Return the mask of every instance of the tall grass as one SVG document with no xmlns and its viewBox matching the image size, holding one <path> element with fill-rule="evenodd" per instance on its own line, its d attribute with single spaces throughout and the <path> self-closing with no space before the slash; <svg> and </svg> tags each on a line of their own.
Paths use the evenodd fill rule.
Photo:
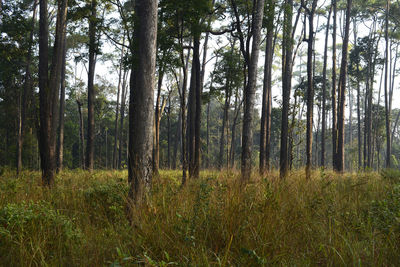
<svg viewBox="0 0 400 267">
<path fill-rule="evenodd" d="M 6 171 L 0 178 L 0 261 L 2 265 L 21 266 L 130 266 L 140 264 L 154 266 L 178 265 L 183 266 L 214 266 L 323 265 L 335 266 L 346 265 L 400 265 L 400 177 L 399 172 L 350 174 L 339 175 L 331 172 L 315 171 L 311 180 L 306 180 L 303 171 L 295 171 L 284 181 L 280 181 L 276 172 L 264 177 L 256 176 L 245 187 L 238 184 L 239 174 L 232 172 L 203 171 L 199 180 L 189 181 L 186 187 L 180 188 L 180 171 L 161 171 L 160 176 L 155 178 L 151 196 L 147 205 L 134 211 L 132 223 L 128 222 L 126 214 L 126 200 L 128 189 L 126 171 L 97 171 L 91 174 L 83 171 L 67 171 L 58 175 L 55 187 L 50 190 L 42 187 L 39 172 L 25 172 L 17 179 L 13 173 Z"/>
</svg>

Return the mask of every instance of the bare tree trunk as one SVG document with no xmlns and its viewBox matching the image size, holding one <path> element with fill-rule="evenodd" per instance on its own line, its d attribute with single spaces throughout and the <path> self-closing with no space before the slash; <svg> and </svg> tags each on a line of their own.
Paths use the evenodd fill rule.
<svg viewBox="0 0 400 267">
<path fill-rule="evenodd" d="M 252 24 L 252 35 L 253 37 L 250 61 L 248 72 L 248 82 L 244 94 L 244 108 L 243 127 L 242 134 L 241 177 L 242 181 L 247 181 L 251 178 L 252 162 L 253 130 L 253 125 L 254 105 L 256 89 L 257 75 L 257 68 L 259 52 L 259 48 L 261 40 L 261 30 L 264 7 L 264 0 L 253 0 L 253 5 L 257 4 Z"/>
<path fill-rule="evenodd" d="M 327 63 L 328 41 L 329 33 L 330 19 L 332 11 L 332 5 L 329 10 L 329 12 L 327 22 L 325 40 L 324 54 L 323 61 L 323 81 L 322 90 L 323 94 L 322 105 L 322 121 L 321 142 L 321 164 L 320 162 L 321 167 L 325 167 L 325 142 L 326 136 L 325 138 L 326 126 L 326 89 L 327 85 L 326 81 Z"/>
<path fill-rule="evenodd" d="M 78 106 L 79 120 L 79 126 L 80 144 L 80 160 L 81 168 L 84 168 L 85 166 L 85 157 L 84 138 L 84 126 L 82 110 L 82 105 L 83 105 L 77 98 L 76 101 Z"/>
<path fill-rule="evenodd" d="M 25 126 L 26 114 L 26 110 L 28 107 L 28 97 L 32 94 L 28 91 L 32 90 L 31 69 L 30 70 L 32 58 L 33 43 L 34 31 L 34 26 L 38 3 L 38 0 L 35 0 L 33 5 L 32 24 L 31 23 L 32 28 L 29 39 L 29 46 L 27 54 L 25 74 L 25 78 L 24 87 L 22 98 L 22 102 L 20 105 L 20 110 L 18 126 L 17 147 L 17 176 L 22 169 L 22 151 L 24 134 Z M 1 2 L 0 4 L 0 12 L 1 10 Z"/>
<path fill-rule="evenodd" d="M 161 107 L 160 108 L 161 98 L 161 91 L 163 78 L 164 74 L 162 69 L 159 67 L 157 91 L 157 95 L 156 100 L 154 128 L 155 130 L 154 135 L 154 139 L 153 160 L 153 172 L 158 175 L 159 169 L 159 144 L 160 124 L 162 114 L 162 110 L 165 103 L 163 102 Z"/>
<path fill-rule="evenodd" d="M 121 54 L 119 70 L 118 79 L 117 96 L 116 111 L 114 127 L 114 142 L 113 155 L 112 168 L 115 169 L 118 167 L 117 145 L 118 141 L 119 133 L 118 129 L 119 109 L 120 92 L 121 92 L 122 79 L 123 71 L 122 73 L 123 68 L 124 48 L 122 45 L 121 50 Z M 126 43 L 125 42 L 125 34 L 124 32 L 122 44 Z"/>
<path fill-rule="evenodd" d="M 130 104 L 129 109 L 129 148 L 128 171 L 128 180 L 131 184 L 129 194 L 129 198 L 135 203 L 139 203 L 145 200 L 145 196 L 149 193 L 152 181 L 152 152 L 153 148 L 154 98 L 153 94 L 156 56 L 157 20 L 157 0 L 137 0 L 135 3 L 135 9 L 136 19 L 134 35 L 133 54 L 138 55 L 132 64 Z"/>
<path fill-rule="evenodd" d="M 226 83 L 225 96 L 225 101 L 223 111 L 223 116 L 221 132 L 220 137 L 219 159 L 218 165 L 219 169 L 222 169 L 224 165 L 224 158 L 225 138 L 225 131 L 228 118 L 228 114 L 230 99 L 230 82 L 228 79 Z M 227 160 L 228 162 L 228 157 Z"/>
<path fill-rule="evenodd" d="M 264 75 L 263 89 L 262 108 L 261 120 L 260 141 L 260 157 L 259 170 L 260 174 L 270 170 L 270 140 L 271 118 L 272 94 L 271 90 L 272 84 L 272 72 L 273 50 L 273 35 L 275 8 L 275 2 L 270 0 L 268 4 L 268 18 L 269 18 L 267 27 L 266 48 L 265 52 Z"/>
<path fill-rule="evenodd" d="M 202 101 L 201 97 L 202 93 L 201 77 L 200 60 L 200 32 L 194 35 L 194 43 L 193 56 L 194 60 L 193 62 L 195 69 L 195 93 L 196 97 L 195 114 L 195 121 L 194 126 L 195 124 L 194 132 L 195 136 L 194 141 L 195 141 L 194 150 L 194 159 L 193 178 L 199 178 L 200 170 L 201 145 L 200 129 L 201 127 L 201 113 Z"/>
<path fill-rule="evenodd" d="M 281 132 L 280 162 L 280 177 L 284 178 L 287 176 L 289 168 L 288 145 L 288 124 L 289 106 L 291 86 L 291 79 L 292 57 L 293 47 L 292 43 L 293 39 L 291 36 L 292 28 L 293 4 L 293 0 L 285 0 L 284 7 L 285 7 L 284 16 L 283 39 L 282 50 L 282 107 Z"/>
<path fill-rule="evenodd" d="M 124 71 L 122 88 L 121 107 L 120 129 L 118 135 L 120 136 L 118 137 L 119 143 L 119 149 L 118 164 L 118 168 L 121 169 L 122 159 L 122 150 L 124 142 L 123 137 L 124 137 L 123 133 L 124 129 L 125 107 L 126 105 L 127 89 L 127 78 L 128 72 L 126 71 Z"/>
<path fill-rule="evenodd" d="M 385 97 L 385 109 L 386 131 L 386 168 L 390 168 L 391 166 L 391 140 L 390 119 L 390 111 L 389 107 L 388 90 L 388 69 L 389 41 L 388 30 L 389 18 L 388 20 L 389 14 L 389 0 L 387 0 L 386 5 L 385 26 L 385 41 L 386 45 L 385 58 L 385 79 L 384 83 Z"/>
<path fill-rule="evenodd" d="M 66 71 L 66 53 L 67 49 L 66 44 L 66 30 L 64 33 L 63 55 L 62 62 L 61 76 L 60 93 L 60 100 L 59 123 L 59 134 L 58 139 L 56 157 L 57 155 L 57 172 L 58 172 L 62 171 L 63 167 L 64 142 L 64 126 L 65 118 L 64 120 L 65 112 L 65 101 Z"/>
<path fill-rule="evenodd" d="M 309 179 L 311 178 L 312 161 L 312 152 L 313 130 L 313 115 L 314 99 L 313 76 L 313 50 L 314 40 L 313 36 L 314 36 L 313 28 L 314 14 L 317 3 L 317 0 L 313 0 L 312 5 L 312 9 L 308 10 L 302 0 L 302 3 L 305 9 L 308 14 L 309 26 L 309 33 L 307 41 L 308 42 L 307 63 L 307 82 L 308 86 L 307 93 L 307 119 L 306 142 L 306 154 L 307 158 L 306 165 L 306 178 Z"/>
<path fill-rule="evenodd" d="M 94 88 L 94 80 L 96 61 L 96 26 L 97 0 L 91 0 L 91 15 L 89 21 L 89 60 L 88 83 L 88 125 L 87 129 L 86 162 L 86 168 L 90 171 L 92 171 L 94 167 L 94 145 L 95 133 L 94 110 L 95 91 Z"/>
<path fill-rule="evenodd" d="M 337 0 L 332 0 L 333 16 L 333 22 L 332 45 L 332 96 L 331 94 L 332 100 L 332 154 L 332 158 L 333 170 L 337 170 L 338 166 L 337 161 L 337 134 L 338 136 L 337 129 L 337 105 L 336 100 L 337 102 L 336 93 L 336 40 L 337 18 Z"/>
<path fill-rule="evenodd" d="M 352 0 L 347 0 L 346 18 L 344 38 L 342 48 L 342 59 L 340 73 L 339 88 L 338 90 L 339 96 L 338 121 L 338 141 L 337 162 L 337 166 L 336 170 L 343 173 L 345 166 L 345 152 L 344 148 L 345 136 L 345 110 L 346 88 L 346 82 L 348 58 L 348 48 L 350 28 L 350 18 L 351 14 Z"/>
<path fill-rule="evenodd" d="M 61 70 L 63 49 L 64 39 L 63 41 L 67 9 L 67 0 L 58 0 L 58 7 L 55 40 L 53 50 L 53 56 L 51 61 L 50 76 L 48 63 L 49 53 L 48 11 L 47 0 L 40 0 L 40 14 L 39 37 L 39 89 L 40 111 L 40 133 L 39 138 L 42 175 L 42 182 L 44 186 L 52 186 L 54 183 L 54 178 L 56 170 L 56 141 L 58 113 L 58 93 Z"/>
</svg>

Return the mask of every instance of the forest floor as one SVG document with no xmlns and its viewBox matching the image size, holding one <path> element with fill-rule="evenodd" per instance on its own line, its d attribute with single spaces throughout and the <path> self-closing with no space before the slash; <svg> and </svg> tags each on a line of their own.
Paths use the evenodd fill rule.
<svg viewBox="0 0 400 267">
<path fill-rule="evenodd" d="M 396 171 L 339 175 L 329 171 L 315 171 L 311 180 L 307 181 L 303 171 L 293 171 L 285 181 L 279 181 L 277 172 L 264 177 L 255 177 L 244 187 L 240 186 L 238 173 L 211 171 L 202 171 L 200 179 L 188 182 L 187 186 L 180 188 L 180 171 L 161 171 L 159 177 L 154 178 L 152 193 L 147 205 L 134 211 L 132 224 L 126 218 L 126 200 L 128 189 L 126 171 L 96 171 L 91 174 L 84 171 L 65 171 L 57 176 L 55 187 L 49 190 L 41 187 L 40 172 L 25 172 L 17 179 L 14 172 L 4 171 L 0 178 L 0 265 L 19 266 L 133 266 L 137 265 L 156 266 L 176 265 L 183 266 L 202 266 L 323 265 L 335 266 L 339 265 L 400 266 L 400 172 Z"/>
</svg>

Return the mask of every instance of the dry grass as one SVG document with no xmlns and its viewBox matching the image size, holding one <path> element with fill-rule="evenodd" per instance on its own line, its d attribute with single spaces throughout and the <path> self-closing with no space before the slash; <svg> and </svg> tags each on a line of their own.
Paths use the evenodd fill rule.
<svg viewBox="0 0 400 267">
<path fill-rule="evenodd" d="M 174 265 L 185 266 L 237 266 L 282 265 L 286 266 L 323 265 L 333 266 L 348 265 L 400 265 L 400 178 L 395 171 L 387 180 L 377 173 L 340 175 L 328 172 L 315 171 L 311 180 L 307 182 L 303 171 L 293 171 L 285 181 L 280 181 L 276 172 L 264 177 L 255 176 L 244 188 L 238 182 L 239 174 L 230 172 L 203 171 L 199 180 L 190 181 L 186 187 L 180 188 L 180 171 L 162 171 L 159 177 L 155 178 L 151 198 L 148 204 L 134 212 L 132 225 L 127 221 L 125 210 L 127 191 L 127 171 L 97 171 L 92 174 L 82 171 L 65 171 L 57 177 L 55 188 L 51 190 L 41 188 L 39 172 L 25 172 L 18 180 L 12 172 L 5 172 L 0 178 L 0 262 L 4 265 L 36 266 L 40 265 L 61 266 L 130 266 L 140 264 L 158 266 Z"/>
</svg>

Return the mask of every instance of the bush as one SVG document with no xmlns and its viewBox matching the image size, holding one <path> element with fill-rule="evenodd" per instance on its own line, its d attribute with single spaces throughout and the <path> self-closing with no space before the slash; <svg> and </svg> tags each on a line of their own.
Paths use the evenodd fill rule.
<svg viewBox="0 0 400 267">
<path fill-rule="evenodd" d="M 0 258 L 3 262 L 7 262 L 12 265 L 16 264 L 21 265 L 27 265 L 27 262 L 22 262 L 29 260 L 30 263 L 34 262 L 39 265 L 64 259 L 58 254 L 70 255 L 75 244 L 80 243 L 81 239 L 81 234 L 80 230 L 76 228 L 72 220 L 51 207 L 50 203 L 44 201 L 40 201 L 36 203 L 32 202 L 27 203 L 9 204 L 0 209 Z"/>
<path fill-rule="evenodd" d="M 385 169 L 381 171 L 381 177 L 388 180 L 395 182 L 400 182 L 400 170 L 396 169 Z"/>
<path fill-rule="evenodd" d="M 388 192 L 387 197 L 382 200 L 372 202 L 371 210 L 373 222 L 374 226 L 378 229 L 386 233 L 392 232 L 396 232 L 400 231 L 400 185 L 396 185 L 392 190 Z"/>
<path fill-rule="evenodd" d="M 102 183 L 95 183 L 88 189 L 84 190 L 84 197 L 86 204 L 90 210 L 91 219 L 95 220 L 98 218 L 105 218 L 109 221 L 113 222 L 117 222 L 124 218 L 125 214 L 124 212 L 126 204 L 126 197 L 128 193 L 128 187 L 125 183 L 111 182 L 106 184 Z"/>
</svg>

